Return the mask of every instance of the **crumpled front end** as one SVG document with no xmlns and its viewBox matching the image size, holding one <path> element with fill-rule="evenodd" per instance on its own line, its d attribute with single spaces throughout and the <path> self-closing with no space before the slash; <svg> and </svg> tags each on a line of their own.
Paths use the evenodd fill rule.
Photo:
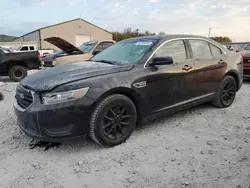
<svg viewBox="0 0 250 188">
<path fill-rule="evenodd" d="M 42 103 L 41 96 L 39 93 L 36 93 L 23 87 L 19 84 L 17 88 L 14 103 L 14 110 L 17 117 L 18 124 L 22 131 L 28 135 L 32 137 L 40 140 L 49 141 L 58 141 L 70 139 L 72 138 L 85 136 L 88 131 L 90 114 L 93 102 L 93 100 L 87 97 L 82 98 L 80 101 L 72 101 L 64 103 L 58 104 L 54 104 L 46 105 Z"/>
</svg>

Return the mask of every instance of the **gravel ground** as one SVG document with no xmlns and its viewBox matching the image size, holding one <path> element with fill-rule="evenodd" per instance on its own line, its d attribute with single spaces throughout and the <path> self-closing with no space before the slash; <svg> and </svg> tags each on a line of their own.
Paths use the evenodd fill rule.
<svg viewBox="0 0 250 188">
<path fill-rule="evenodd" d="M 104 149 L 90 141 L 65 143 L 58 148 L 51 148 L 47 151 L 38 147 L 30 149 L 29 144 L 31 139 L 20 132 L 13 110 L 12 105 L 16 84 L 6 79 L 0 80 L 4 82 L 0 87 L 0 91 L 4 93 L 6 99 L 0 103 L 0 187 L 25 188 L 33 187 L 38 188 L 48 187 L 55 188 L 69 187 L 76 188 L 114 188 L 131 187 L 135 188 L 146 187 L 159 188 L 174 187 L 178 188 L 182 187 L 213 188 L 217 187 L 234 188 L 250 188 L 250 116 L 249 112 L 250 106 L 250 82 L 245 82 L 238 94 L 234 103 L 229 109 L 218 109 L 208 105 L 203 105 L 177 114 L 173 116 L 160 119 L 152 123 L 138 127 L 131 137 L 126 143 L 112 148 Z"/>
</svg>

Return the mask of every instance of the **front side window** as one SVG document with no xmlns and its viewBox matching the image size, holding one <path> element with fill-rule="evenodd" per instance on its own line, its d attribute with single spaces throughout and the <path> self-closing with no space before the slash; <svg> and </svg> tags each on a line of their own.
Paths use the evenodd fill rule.
<svg viewBox="0 0 250 188">
<path fill-rule="evenodd" d="M 212 54 L 212 56 L 221 56 L 222 52 L 221 49 L 210 43 L 209 44 Z"/>
<path fill-rule="evenodd" d="M 169 56 L 173 58 L 174 63 L 179 62 L 185 61 L 187 58 L 186 50 L 185 48 L 184 41 L 182 40 L 175 40 L 177 41 L 172 41 L 165 44 L 156 52 L 154 56 L 156 57 L 160 57 Z"/>
<path fill-rule="evenodd" d="M 88 41 L 90 42 L 86 42 L 79 47 L 79 48 L 82 52 L 87 53 L 91 51 L 95 45 L 96 45 L 97 41 Z"/>
<path fill-rule="evenodd" d="M 194 58 L 205 58 L 212 57 L 208 42 L 202 40 L 198 40 L 196 39 L 194 40 L 189 40 L 193 54 Z"/>
<path fill-rule="evenodd" d="M 21 48 L 20 51 L 28 51 L 28 46 L 25 46 Z"/>
<path fill-rule="evenodd" d="M 116 62 L 123 64 L 135 64 L 139 62 L 142 58 L 155 44 L 158 40 L 150 39 L 140 39 L 134 40 L 136 39 L 132 39 L 128 40 L 125 40 L 117 43 L 109 47 L 96 55 L 90 60 L 95 61 L 103 61 L 101 60 Z"/>
</svg>

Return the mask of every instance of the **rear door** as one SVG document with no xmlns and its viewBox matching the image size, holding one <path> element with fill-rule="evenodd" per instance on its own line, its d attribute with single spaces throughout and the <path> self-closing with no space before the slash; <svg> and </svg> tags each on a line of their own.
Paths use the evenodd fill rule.
<svg viewBox="0 0 250 188">
<path fill-rule="evenodd" d="M 196 92 L 197 97 L 207 96 L 211 95 L 215 93 L 218 87 L 226 72 L 227 63 L 226 62 L 226 57 L 222 50 L 220 48 L 213 44 L 205 40 L 201 39 L 190 39 L 188 40 L 190 47 L 192 56 L 195 64 L 196 79 L 197 87 L 200 89 Z"/>
</svg>

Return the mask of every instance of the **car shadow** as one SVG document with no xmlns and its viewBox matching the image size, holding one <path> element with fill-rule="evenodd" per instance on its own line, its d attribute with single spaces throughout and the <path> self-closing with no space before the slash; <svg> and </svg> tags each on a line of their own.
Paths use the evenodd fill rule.
<svg viewBox="0 0 250 188">
<path fill-rule="evenodd" d="M 243 84 L 249 85 L 250 83 L 250 79 L 246 80 L 243 80 Z"/>
<path fill-rule="evenodd" d="M 84 150 L 85 153 L 92 152 L 99 150 L 106 147 L 102 147 L 97 144 L 89 138 L 87 137 L 86 139 L 78 140 L 66 141 L 61 143 L 47 142 L 37 140 L 33 141 L 33 139 L 29 144 L 29 149 L 33 149 L 46 152 L 47 151 L 58 151 L 67 153 L 71 153 L 74 151 L 76 152 Z"/>
</svg>

